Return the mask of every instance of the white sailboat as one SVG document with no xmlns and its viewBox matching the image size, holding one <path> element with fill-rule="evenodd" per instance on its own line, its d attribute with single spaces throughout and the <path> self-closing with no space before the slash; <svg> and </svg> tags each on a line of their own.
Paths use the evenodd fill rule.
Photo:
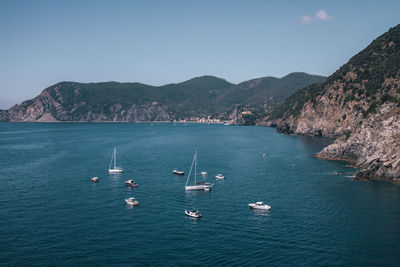
<svg viewBox="0 0 400 267">
<path fill-rule="evenodd" d="M 117 166 L 116 152 L 116 148 L 114 148 L 114 150 L 109 166 L 109 171 L 110 175 L 112 173 L 122 173 L 125 171 L 122 168 Z"/>
<path fill-rule="evenodd" d="M 197 151 L 196 151 L 193 159 L 191 167 L 189 173 L 186 183 L 185 188 L 186 191 L 195 190 L 202 190 L 207 191 L 211 190 L 211 189 L 214 184 L 213 184 L 206 182 L 197 182 Z M 193 164 L 195 168 L 194 173 L 194 181 L 195 181 L 194 185 L 188 185 L 188 184 L 193 167 Z"/>
</svg>

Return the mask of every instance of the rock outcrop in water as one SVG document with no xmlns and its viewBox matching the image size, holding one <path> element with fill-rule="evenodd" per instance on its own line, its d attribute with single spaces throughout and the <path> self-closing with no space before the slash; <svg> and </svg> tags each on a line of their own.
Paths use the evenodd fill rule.
<svg viewBox="0 0 400 267">
<path fill-rule="evenodd" d="M 374 179 L 400 182 L 400 155 L 399 151 L 400 123 L 400 24 L 372 42 L 369 46 L 351 59 L 323 83 L 311 85 L 299 91 L 285 101 L 270 118 L 269 125 L 277 125 L 278 131 L 293 134 L 333 137 L 339 137 L 334 143 L 320 152 L 317 156 L 326 159 L 350 160 L 360 171 L 356 174 L 356 179 Z"/>
<path fill-rule="evenodd" d="M 325 77 L 303 73 L 292 73 L 282 78 L 266 77 L 243 82 L 237 85 L 229 83 L 225 80 L 211 76 L 198 77 L 181 83 L 161 86 L 153 86 L 137 83 L 119 83 L 115 82 L 91 83 L 62 82 L 43 90 L 39 96 L 12 107 L 6 111 L 0 111 L 0 121 L 29 121 L 33 122 L 44 121 L 69 121 L 102 122 L 106 121 L 121 122 L 160 121 L 213 119 L 228 120 L 234 123 L 245 124 L 254 124 L 265 112 L 269 112 L 275 105 L 280 103 L 297 90 L 309 84 L 324 81 Z"/>
</svg>

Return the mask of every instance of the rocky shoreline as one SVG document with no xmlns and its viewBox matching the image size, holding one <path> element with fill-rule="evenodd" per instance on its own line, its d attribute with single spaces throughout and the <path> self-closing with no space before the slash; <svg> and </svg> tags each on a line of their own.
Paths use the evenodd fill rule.
<svg viewBox="0 0 400 267">
<path fill-rule="evenodd" d="M 353 57 L 322 83 L 304 88 L 285 101 L 282 111 L 270 124 L 276 125 L 278 131 L 290 134 L 331 137 L 336 138 L 333 144 L 326 147 L 315 156 L 319 158 L 329 160 L 342 160 L 350 162 L 359 170 L 354 179 L 361 180 L 376 180 L 400 183 L 400 25 L 398 25 L 376 39 L 363 50 Z"/>
</svg>

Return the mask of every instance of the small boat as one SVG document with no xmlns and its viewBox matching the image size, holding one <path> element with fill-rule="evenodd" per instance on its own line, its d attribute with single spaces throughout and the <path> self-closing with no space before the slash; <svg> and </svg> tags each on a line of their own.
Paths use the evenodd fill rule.
<svg viewBox="0 0 400 267">
<path fill-rule="evenodd" d="M 139 202 L 133 197 L 129 197 L 131 198 L 125 199 L 125 202 L 129 205 L 134 206 L 138 206 L 139 204 Z"/>
<path fill-rule="evenodd" d="M 178 175 L 184 175 L 184 172 L 183 171 L 178 169 L 174 169 L 173 172 L 173 174 Z"/>
<path fill-rule="evenodd" d="M 216 179 L 220 180 L 224 180 L 224 176 L 221 174 L 219 174 L 215 176 L 216 178 Z"/>
<path fill-rule="evenodd" d="M 265 153 L 263 153 L 263 157 L 267 157 L 267 154 Z"/>
<path fill-rule="evenodd" d="M 125 185 L 133 187 L 138 187 L 139 185 L 132 180 L 131 179 L 126 181 L 125 180 Z"/>
<path fill-rule="evenodd" d="M 196 218 L 200 218 L 202 215 L 198 212 L 200 211 L 193 211 L 185 210 L 185 214 L 188 216 Z"/>
<path fill-rule="evenodd" d="M 91 180 L 91 181 L 95 183 L 99 182 L 99 178 L 97 177 L 93 177 L 89 179 Z"/>
<path fill-rule="evenodd" d="M 252 203 L 248 204 L 249 207 L 255 209 L 270 210 L 271 208 L 270 206 L 262 202 L 255 202 L 257 203 Z"/>
<path fill-rule="evenodd" d="M 197 151 L 196 151 L 194 156 L 190 170 L 188 176 L 185 186 L 185 190 L 187 191 L 196 190 L 210 191 L 212 187 L 215 184 L 213 184 L 206 182 L 197 182 Z M 193 167 L 194 164 L 194 185 L 188 185 L 188 184 Z"/>
<path fill-rule="evenodd" d="M 202 170 L 201 175 L 205 176 L 209 174 L 205 171 L 203 171 Z"/>
<path fill-rule="evenodd" d="M 116 156 L 117 156 L 116 152 L 116 148 L 114 148 L 114 152 L 113 152 L 111 160 L 109 166 L 109 173 L 122 173 L 125 171 L 122 168 L 117 166 L 117 161 Z M 112 166 L 113 164 L 113 168 L 111 168 Z"/>
</svg>

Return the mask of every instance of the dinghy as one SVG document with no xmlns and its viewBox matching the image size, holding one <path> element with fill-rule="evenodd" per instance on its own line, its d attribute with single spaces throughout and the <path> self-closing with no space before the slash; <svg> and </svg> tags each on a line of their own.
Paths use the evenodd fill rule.
<svg viewBox="0 0 400 267">
<path fill-rule="evenodd" d="M 139 202 L 133 197 L 129 197 L 131 198 L 125 199 L 125 201 L 126 203 L 131 206 L 138 206 L 139 204 Z"/>
<path fill-rule="evenodd" d="M 91 181 L 95 183 L 99 182 L 99 178 L 97 177 L 93 177 L 89 179 L 91 180 Z"/>
<path fill-rule="evenodd" d="M 198 212 L 200 211 L 193 211 L 185 210 L 185 214 L 188 216 L 195 218 L 200 218 L 202 215 Z"/>
</svg>

